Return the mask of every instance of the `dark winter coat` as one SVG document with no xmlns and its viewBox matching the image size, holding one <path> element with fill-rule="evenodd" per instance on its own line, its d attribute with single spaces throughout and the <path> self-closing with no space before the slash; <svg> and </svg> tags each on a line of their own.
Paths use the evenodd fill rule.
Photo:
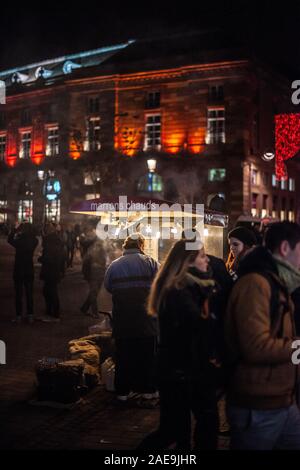
<svg viewBox="0 0 300 470">
<path fill-rule="evenodd" d="M 8 235 L 8 243 L 12 245 L 16 249 L 13 276 L 15 281 L 28 280 L 32 282 L 34 278 L 34 274 L 33 257 L 34 251 L 38 244 L 38 239 L 32 234 L 22 233 L 18 233 L 15 229 Z"/>
<path fill-rule="evenodd" d="M 137 249 L 129 249 L 124 251 L 124 255 L 113 261 L 107 270 L 105 276 L 104 284 L 107 290 L 112 294 L 113 308 L 113 333 L 114 337 L 119 339 L 132 338 L 139 338 L 157 336 L 157 330 L 156 321 L 148 316 L 146 308 L 147 300 L 152 282 L 159 268 L 159 264 L 152 258 L 143 254 Z"/>
<path fill-rule="evenodd" d="M 42 255 L 39 259 L 42 265 L 40 276 L 41 279 L 48 282 L 59 282 L 64 274 L 65 260 L 65 256 L 64 245 L 59 236 L 55 233 L 52 233 L 44 237 L 43 242 L 43 251 Z"/>
<path fill-rule="evenodd" d="M 159 350 L 159 372 L 160 380 L 187 381 L 193 380 L 200 381 L 204 384 L 214 385 L 215 377 L 215 368 L 211 362 L 214 348 L 214 320 L 209 313 L 209 298 L 215 285 L 213 279 L 207 279 L 197 269 L 193 268 L 188 271 L 194 278 L 187 277 L 185 286 L 181 289 L 171 288 L 166 295 L 159 311 L 159 329 L 160 333 Z"/>
</svg>

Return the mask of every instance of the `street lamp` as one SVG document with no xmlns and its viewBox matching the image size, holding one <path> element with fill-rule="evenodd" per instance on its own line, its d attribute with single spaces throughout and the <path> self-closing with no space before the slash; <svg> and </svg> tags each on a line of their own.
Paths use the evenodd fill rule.
<svg viewBox="0 0 300 470">
<path fill-rule="evenodd" d="M 150 159 L 148 160 L 147 161 L 148 169 L 150 173 L 154 173 L 156 169 L 156 167 L 157 161 L 154 159 Z"/>
<path fill-rule="evenodd" d="M 262 159 L 267 162 L 269 162 L 273 160 L 275 156 L 274 152 L 270 151 L 265 151 L 263 155 L 262 154 Z"/>
</svg>

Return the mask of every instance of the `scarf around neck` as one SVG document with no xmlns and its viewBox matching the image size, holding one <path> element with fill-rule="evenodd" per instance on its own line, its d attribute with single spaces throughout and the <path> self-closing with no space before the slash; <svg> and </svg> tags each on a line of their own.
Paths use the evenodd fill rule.
<svg viewBox="0 0 300 470">
<path fill-rule="evenodd" d="M 280 279 L 284 282 L 287 287 L 290 294 L 300 287 L 300 271 L 293 266 L 288 262 L 284 260 L 280 257 L 275 255 L 272 256 L 274 257 L 278 270 Z"/>
</svg>

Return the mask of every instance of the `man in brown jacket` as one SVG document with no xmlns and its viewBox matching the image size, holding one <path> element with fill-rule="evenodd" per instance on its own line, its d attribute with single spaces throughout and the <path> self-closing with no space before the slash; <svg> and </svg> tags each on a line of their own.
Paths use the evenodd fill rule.
<svg viewBox="0 0 300 470">
<path fill-rule="evenodd" d="M 239 277 L 230 295 L 225 322 L 225 334 L 229 352 L 232 358 L 232 374 L 228 390 L 228 416 L 231 427 L 231 449 L 269 450 L 274 449 L 300 449 L 300 413 L 295 401 L 298 369 L 292 362 L 293 349 L 292 344 L 296 338 L 294 320 L 294 307 L 290 295 L 300 284 L 300 225 L 289 222 L 282 222 L 271 225 L 265 236 L 265 246 L 256 248 L 245 257 L 240 266 Z"/>
</svg>

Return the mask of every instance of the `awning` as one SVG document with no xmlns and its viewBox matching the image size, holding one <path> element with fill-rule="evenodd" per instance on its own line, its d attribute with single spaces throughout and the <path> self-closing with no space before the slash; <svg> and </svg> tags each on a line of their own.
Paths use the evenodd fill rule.
<svg viewBox="0 0 300 470">
<path fill-rule="evenodd" d="M 149 217 L 150 212 L 154 217 L 165 218 L 174 218 L 185 217 L 198 219 L 204 219 L 204 224 L 227 227 L 228 223 L 228 216 L 223 213 L 219 213 L 211 210 L 205 209 L 203 214 L 203 205 L 184 204 L 184 205 L 170 201 L 163 200 L 152 198 L 124 196 L 120 197 L 104 197 L 80 201 L 72 205 L 70 209 L 70 213 L 109 218 L 112 220 L 125 217 L 140 218 Z"/>
</svg>

